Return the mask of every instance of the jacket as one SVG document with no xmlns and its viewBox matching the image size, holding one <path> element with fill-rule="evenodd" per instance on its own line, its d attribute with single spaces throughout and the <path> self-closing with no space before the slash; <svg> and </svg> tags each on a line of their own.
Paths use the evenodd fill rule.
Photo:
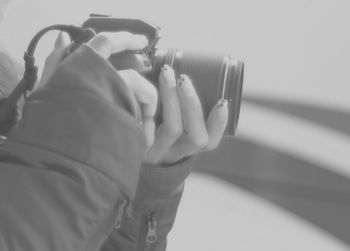
<svg viewBox="0 0 350 251">
<path fill-rule="evenodd" d="M 185 162 L 167 167 L 146 165 L 142 163 L 146 148 L 145 138 L 141 128 L 139 107 L 133 95 L 111 64 L 106 61 L 87 45 L 83 45 L 60 64 L 45 86 L 38 89 L 28 97 L 23 109 L 22 118 L 11 131 L 6 139 L 0 146 L 0 251 L 7 251 L 101 251 L 166 250 L 166 236 L 172 227 L 183 190 L 184 182 L 190 171 L 189 162 Z"/>
</svg>

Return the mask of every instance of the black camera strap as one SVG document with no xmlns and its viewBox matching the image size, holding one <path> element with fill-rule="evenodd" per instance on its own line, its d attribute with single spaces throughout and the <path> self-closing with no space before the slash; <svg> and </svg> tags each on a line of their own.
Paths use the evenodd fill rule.
<svg viewBox="0 0 350 251">
<path fill-rule="evenodd" d="M 0 107 L 0 121 L 7 121 L 9 116 L 10 116 L 16 108 L 17 104 L 20 99 L 22 95 L 26 98 L 28 92 L 32 91 L 34 87 L 37 80 L 37 76 L 38 68 L 35 64 L 35 58 L 34 56 L 35 50 L 39 41 L 47 32 L 55 30 L 66 32 L 69 34 L 71 40 L 74 44 L 73 48 L 77 48 L 83 43 L 89 40 L 95 36 L 95 32 L 91 29 L 87 28 L 82 28 L 77 26 L 69 25 L 55 25 L 44 28 L 40 31 L 34 36 L 29 45 L 25 53 L 23 58 L 25 62 L 25 70 L 22 78 L 14 89 L 9 96 L 5 98 Z"/>
</svg>

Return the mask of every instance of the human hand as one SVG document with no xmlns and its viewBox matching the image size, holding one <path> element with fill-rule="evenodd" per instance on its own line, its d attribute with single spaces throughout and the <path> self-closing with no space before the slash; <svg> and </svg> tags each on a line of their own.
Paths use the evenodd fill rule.
<svg viewBox="0 0 350 251">
<path fill-rule="evenodd" d="M 112 54 L 126 50 L 134 50 L 143 49 L 148 43 L 147 39 L 143 36 L 138 35 L 134 35 L 128 32 L 113 32 L 115 33 L 102 32 L 97 35 L 90 40 L 87 44 L 95 50 L 99 54 L 106 59 Z M 41 78 L 37 86 L 43 86 L 51 76 L 61 61 L 71 43 L 69 36 L 65 32 L 60 32 L 56 40 L 54 48 L 45 61 L 44 68 L 42 73 Z"/>
<path fill-rule="evenodd" d="M 149 146 L 153 144 L 154 136 L 154 122 L 153 118 L 157 107 L 157 91 L 155 87 L 138 73 L 133 70 L 123 70 L 118 72 L 130 89 L 141 106 L 142 114 L 142 125 L 145 132 L 147 144 Z M 137 50 L 142 49 L 147 46 L 148 41 L 144 36 L 134 35 L 128 32 L 115 32 L 113 33 L 99 33 L 86 44 L 91 47 L 101 56 L 107 60 L 111 54 L 126 50 Z M 44 86 L 55 70 L 61 61 L 63 56 L 66 52 L 70 44 L 70 40 L 67 34 L 63 33 L 60 33 L 55 43 L 55 47 L 48 57 L 47 57 L 41 79 L 37 86 L 37 87 Z"/>
<path fill-rule="evenodd" d="M 154 85 L 134 70 L 126 70 L 118 71 L 121 76 L 134 94 L 137 100 L 141 104 L 142 116 L 142 124 L 148 148 L 145 155 L 144 162 L 150 164 L 173 163 L 187 156 L 193 155 L 200 152 L 212 150 L 216 148 L 220 142 L 227 123 L 228 115 L 227 100 L 220 100 L 217 105 L 213 107 L 206 120 L 204 118 L 199 98 L 189 78 L 183 75 L 176 85 L 175 72 L 168 66 L 164 66 L 159 77 L 159 90 L 161 102 L 163 107 L 162 111 L 163 123 L 157 128 L 155 128 L 154 117 L 156 111 L 158 99 L 157 91 Z M 146 38 L 142 36 L 133 35 L 127 32 L 121 32 L 117 33 L 100 33 L 87 44 L 103 57 L 107 59 L 111 54 L 128 49 L 135 50 L 144 48 L 147 44 Z M 69 38 L 60 33 L 55 44 L 55 48 L 47 59 L 41 80 L 39 85 L 44 85 L 56 68 L 69 45 Z"/>
<path fill-rule="evenodd" d="M 221 100 L 214 106 L 205 121 L 200 100 L 192 83 L 188 76 L 182 74 L 176 82 L 174 70 L 167 66 L 163 66 L 159 78 L 159 93 L 162 106 L 162 115 L 163 121 L 156 131 L 153 145 L 149 148 L 146 154 L 145 162 L 150 164 L 173 163 L 186 157 L 205 151 L 213 150 L 219 145 L 226 127 L 228 118 L 228 109 L 226 100 Z"/>
<path fill-rule="evenodd" d="M 44 86 L 55 70 L 62 59 L 70 43 L 70 40 L 68 34 L 61 32 L 60 32 L 55 42 L 55 44 L 53 49 L 47 58 L 46 58 L 43 70 L 40 80 L 36 85 L 36 88 L 43 86 Z"/>
</svg>

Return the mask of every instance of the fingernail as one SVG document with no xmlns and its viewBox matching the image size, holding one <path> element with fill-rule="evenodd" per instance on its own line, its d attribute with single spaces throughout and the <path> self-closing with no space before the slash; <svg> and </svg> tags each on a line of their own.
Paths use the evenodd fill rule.
<svg viewBox="0 0 350 251">
<path fill-rule="evenodd" d="M 226 108 L 228 104 L 227 100 L 225 99 L 220 99 L 217 104 L 218 107 L 221 108 Z"/>
<path fill-rule="evenodd" d="M 62 47 L 64 43 L 63 32 L 60 32 L 58 35 L 58 36 L 55 42 L 55 48 L 60 48 Z"/>
<path fill-rule="evenodd" d="M 168 65 L 163 65 L 161 68 L 162 71 L 164 71 L 168 70 Z"/>
<path fill-rule="evenodd" d="M 228 101 L 225 99 L 220 99 L 217 104 L 218 112 L 221 115 L 223 115 L 227 113 L 228 109 Z"/>
<path fill-rule="evenodd" d="M 161 68 L 161 73 L 165 79 L 164 83 L 168 84 L 168 86 L 173 87 L 177 86 L 176 85 L 175 76 L 174 72 L 171 67 L 167 65 L 163 65 Z"/>
<path fill-rule="evenodd" d="M 180 74 L 182 75 L 179 75 L 178 80 L 177 79 L 178 85 L 182 88 L 187 88 L 182 86 L 187 82 L 187 79 L 185 75 L 184 74 Z"/>
<path fill-rule="evenodd" d="M 189 79 L 185 74 L 181 74 L 179 77 L 178 81 L 178 85 L 179 85 L 181 91 L 187 96 L 194 96 L 195 93 L 194 92 L 193 85 L 192 87 Z"/>
</svg>

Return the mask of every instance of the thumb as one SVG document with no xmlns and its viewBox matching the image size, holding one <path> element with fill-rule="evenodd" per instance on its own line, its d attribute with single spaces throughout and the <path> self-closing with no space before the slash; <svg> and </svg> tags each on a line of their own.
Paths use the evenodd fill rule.
<svg viewBox="0 0 350 251">
<path fill-rule="evenodd" d="M 103 57 L 107 59 L 111 54 L 119 52 L 126 50 L 139 50 L 144 48 L 148 45 L 148 41 L 146 37 L 142 35 L 138 35 L 127 32 L 103 32 L 98 34 L 87 43 L 91 47 L 98 53 Z"/>
<path fill-rule="evenodd" d="M 54 47 L 52 51 L 48 57 L 46 58 L 45 63 L 40 82 L 39 81 L 38 87 L 45 85 L 48 80 L 57 67 L 61 60 L 67 48 L 70 43 L 70 39 L 68 35 L 62 32 L 60 32 L 55 42 Z"/>
<path fill-rule="evenodd" d="M 62 32 L 61 31 L 58 35 L 58 36 L 55 42 L 55 49 L 56 49 L 60 50 L 58 49 L 66 48 L 66 46 L 70 43 L 68 35 Z"/>
</svg>

